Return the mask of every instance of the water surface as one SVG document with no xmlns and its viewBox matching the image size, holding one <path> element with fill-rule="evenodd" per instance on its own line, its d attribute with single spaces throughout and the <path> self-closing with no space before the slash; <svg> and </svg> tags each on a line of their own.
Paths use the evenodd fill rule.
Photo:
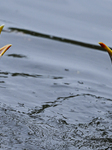
<svg viewBox="0 0 112 150">
<path fill-rule="evenodd" d="M 109 21 L 111 20 L 111 1 L 106 1 L 102 0 L 102 3 L 97 1 L 92 2 L 88 1 L 75 2 L 75 1 L 46 1 L 17 1 L 16 2 L 12 0 L 10 3 L 5 1 L 2 2 L 1 13 L 3 14 L 0 19 L 0 22 L 6 24 L 6 26 L 1 35 L 1 46 L 11 42 L 13 45 L 4 55 L 0 60 L 0 92 L 1 96 L 0 101 L 0 125 L 1 129 L 0 134 L 0 149 L 9 149 L 13 150 L 18 149 L 36 150 L 51 149 L 65 150 L 80 149 L 111 149 L 112 141 L 112 109 L 111 111 L 112 103 L 112 80 L 111 82 L 112 71 L 111 62 L 107 53 L 100 48 L 97 43 L 101 40 L 101 41 L 111 45 L 110 41 L 111 37 L 111 25 Z"/>
</svg>

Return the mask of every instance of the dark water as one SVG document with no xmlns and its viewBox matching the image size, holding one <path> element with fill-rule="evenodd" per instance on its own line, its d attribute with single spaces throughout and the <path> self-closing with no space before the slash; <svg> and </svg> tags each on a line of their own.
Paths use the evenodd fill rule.
<svg viewBox="0 0 112 150">
<path fill-rule="evenodd" d="M 8 50 L 0 60 L 0 113 L 0 149 L 23 150 L 70 150 L 79 149 L 83 150 L 88 149 L 112 150 L 112 86 L 112 66 L 108 54 L 99 47 L 97 43 L 101 41 L 111 46 L 112 29 L 111 20 L 111 6 L 112 2 L 108 0 L 102 0 L 102 3 L 95 0 L 91 2 L 87 0 L 85 1 L 76 2 L 72 0 L 52 1 L 50 0 L 46 1 L 44 0 L 40 1 L 36 0 L 32 1 L 16 1 L 12 0 L 8 2 L 5 0 L 0 7 L 1 16 L 0 19 L 0 23 L 6 25 L 1 35 L 1 46 L 11 43 L 12 47 Z"/>
</svg>

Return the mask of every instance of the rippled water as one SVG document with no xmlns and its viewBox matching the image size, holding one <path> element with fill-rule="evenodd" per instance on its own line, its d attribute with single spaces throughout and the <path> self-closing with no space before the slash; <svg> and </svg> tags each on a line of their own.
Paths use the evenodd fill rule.
<svg viewBox="0 0 112 150">
<path fill-rule="evenodd" d="M 47 0 L 49 1 L 42 0 L 41 2 L 37 0 L 31 1 L 20 1 L 16 2 L 12 0 L 9 4 L 4 1 L 0 10 L 2 15 L 0 19 L 1 24 L 6 24 L 6 25 L 1 35 L 1 46 L 11 43 L 12 47 L 8 50 L 0 60 L 0 96 L 0 149 L 23 150 L 44 150 L 42 149 L 49 150 L 68 150 L 79 149 L 83 150 L 88 149 L 112 149 L 112 143 L 112 83 L 111 79 L 112 73 L 112 68 L 110 59 L 107 53 L 103 51 L 97 43 L 101 41 L 111 45 L 111 35 L 112 37 L 110 20 L 111 16 L 111 1 L 102 0 L 102 3 L 95 0 L 94 2 L 86 1 L 77 2 L 70 0 L 55 1 Z"/>
</svg>

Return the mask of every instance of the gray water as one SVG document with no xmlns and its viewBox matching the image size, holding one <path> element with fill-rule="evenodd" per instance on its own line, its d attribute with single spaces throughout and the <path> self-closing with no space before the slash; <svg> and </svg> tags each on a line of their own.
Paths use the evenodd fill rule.
<svg viewBox="0 0 112 150">
<path fill-rule="evenodd" d="M 112 68 L 110 59 L 107 53 L 98 46 L 98 42 L 101 41 L 111 46 L 112 29 L 111 20 L 111 1 L 102 0 L 102 3 L 95 0 L 93 1 L 84 1 L 76 2 L 71 0 L 53 1 L 49 0 L 20 1 L 14 1 L 12 0 L 8 2 L 5 0 L 0 7 L 1 14 L 0 23 L 6 25 L 0 37 L 1 41 L 0 43 L 1 47 L 6 44 L 11 43 L 12 47 L 0 59 L 0 129 L 0 149 L 23 150 L 70 150 L 79 149 L 83 150 L 88 149 L 112 149 L 112 92 L 112 83 L 111 79 L 112 73 Z"/>
</svg>

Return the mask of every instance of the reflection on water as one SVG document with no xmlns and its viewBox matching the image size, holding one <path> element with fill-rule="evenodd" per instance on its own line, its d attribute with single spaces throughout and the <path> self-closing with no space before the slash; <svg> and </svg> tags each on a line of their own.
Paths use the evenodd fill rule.
<svg viewBox="0 0 112 150">
<path fill-rule="evenodd" d="M 62 42 L 69 43 L 82 46 L 85 47 L 96 49 L 103 50 L 103 48 L 99 47 L 99 46 L 87 43 L 82 42 L 69 39 L 58 37 L 54 36 L 41 33 L 37 32 L 24 29 L 22 29 L 10 27 L 10 29 L 9 27 L 10 31 L 15 31 L 26 34 L 39 37 L 45 38 L 58 41 Z"/>
<path fill-rule="evenodd" d="M 8 57 L 12 57 L 21 58 L 28 58 L 24 55 L 18 54 L 8 54 Z"/>
<path fill-rule="evenodd" d="M 25 73 L 14 73 L 10 74 L 13 76 L 17 76 L 28 77 L 32 77 L 35 78 L 43 76 L 41 75 L 33 75 Z"/>
</svg>

